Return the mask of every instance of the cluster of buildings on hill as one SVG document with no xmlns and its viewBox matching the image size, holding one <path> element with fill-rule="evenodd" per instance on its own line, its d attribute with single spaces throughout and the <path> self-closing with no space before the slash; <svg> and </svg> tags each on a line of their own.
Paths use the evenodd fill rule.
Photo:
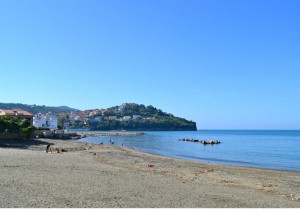
<svg viewBox="0 0 300 210">
<path fill-rule="evenodd" d="M 131 105 L 138 105 L 136 104 L 132 104 L 124 103 L 121 105 L 116 107 L 115 109 L 111 110 L 110 114 L 108 114 L 109 109 L 91 109 L 83 111 L 79 111 L 63 112 L 59 113 L 58 117 L 59 119 L 63 119 L 63 128 L 67 128 L 80 121 L 86 124 L 89 122 L 98 122 L 106 120 L 108 120 L 115 121 L 113 120 L 122 121 L 129 121 L 133 119 L 137 119 L 142 117 L 141 116 L 136 114 L 129 116 L 130 115 L 125 116 L 121 115 L 126 108 L 126 106 Z"/>
<path fill-rule="evenodd" d="M 122 121 L 129 121 L 133 119 L 138 119 L 142 117 L 140 115 L 124 116 L 119 117 L 114 114 L 118 114 L 114 111 L 112 115 L 106 115 L 107 109 L 92 109 L 94 110 L 77 111 L 65 112 L 59 113 L 58 117 L 59 119 L 63 119 L 63 128 L 67 128 L 77 122 L 80 121 L 86 124 L 89 122 L 98 122 L 106 120 L 108 120 L 115 121 L 113 120 Z"/>
<path fill-rule="evenodd" d="M 68 128 L 77 122 L 81 122 L 85 124 L 89 122 L 99 122 L 105 120 L 130 121 L 130 120 L 142 118 L 141 115 L 134 114 L 130 116 L 128 115 L 126 116 L 120 115 L 125 109 L 128 104 L 125 103 L 120 106 L 117 106 L 115 109 L 111 110 L 110 114 L 107 114 L 108 109 L 95 109 L 82 111 L 78 111 L 62 112 L 56 115 L 51 114 L 50 112 L 45 114 L 44 113 L 32 114 L 26 111 L 22 110 L 0 110 L 0 116 L 13 116 L 19 118 L 25 118 L 29 120 L 33 126 L 46 128 L 53 129 L 57 129 L 60 121 L 62 128 L 66 129 Z M 148 120 L 153 120 L 154 117 L 143 118 L 143 119 Z"/>
</svg>

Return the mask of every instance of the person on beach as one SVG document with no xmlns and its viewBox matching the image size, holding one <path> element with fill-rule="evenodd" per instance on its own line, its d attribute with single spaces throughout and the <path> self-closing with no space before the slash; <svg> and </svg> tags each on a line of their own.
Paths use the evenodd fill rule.
<svg viewBox="0 0 300 210">
<path fill-rule="evenodd" d="M 102 141 L 98 144 L 103 145 L 103 141 Z"/>
<path fill-rule="evenodd" d="M 47 146 L 45 150 L 46 153 L 48 153 L 50 149 L 50 144 L 48 145 Z"/>
<path fill-rule="evenodd" d="M 111 144 L 114 144 L 114 141 L 112 139 Z"/>
</svg>

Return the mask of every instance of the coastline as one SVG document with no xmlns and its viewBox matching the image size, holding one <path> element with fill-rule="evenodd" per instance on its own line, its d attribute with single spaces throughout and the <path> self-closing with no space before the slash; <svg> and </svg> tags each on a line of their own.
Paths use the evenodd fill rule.
<svg viewBox="0 0 300 210">
<path fill-rule="evenodd" d="M 258 208 L 265 207 L 300 207 L 300 195 L 298 191 L 300 184 L 300 174 L 295 172 L 231 166 L 183 160 L 148 154 L 125 147 L 110 145 L 99 145 L 70 141 L 47 139 L 37 139 L 26 143 L 0 145 L 1 188 L 0 197 L 0 207 L 85 207 L 158 207 L 208 207 L 254 207 Z M 43 151 L 48 143 L 53 148 L 64 149 L 68 151 L 61 154 L 54 153 L 48 154 Z"/>
</svg>

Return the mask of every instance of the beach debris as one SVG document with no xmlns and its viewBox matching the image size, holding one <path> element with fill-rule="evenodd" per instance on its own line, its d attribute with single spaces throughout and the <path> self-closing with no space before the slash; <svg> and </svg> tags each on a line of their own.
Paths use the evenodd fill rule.
<svg viewBox="0 0 300 210">
<path fill-rule="evenodd" d="M 195 181 L 197 178 L 198 177 L 193 177 L 189 180 L 191 181 Z"/>
<path fill-rule="evenodd" d="M 213 172 L 215 170 L 213 169 L 209 169 L 205 170 L 205 172 Z"/>
<path fill-rule="evenodd" d="M 147 166 L 151 168 L 154 167 L 154 164 L 148 164 Z"/>
<path fill-rule="evenodd" d="M 201 174 L 205 172 L 201 170 L 200 170 L 195 170 L 190 173 L 192 174 Z"/>
<path fill-rule="evenodd" d="M 262 187 L 273 187 L 273 184 L 269 183 L 262 183 Z"/>
</svg>

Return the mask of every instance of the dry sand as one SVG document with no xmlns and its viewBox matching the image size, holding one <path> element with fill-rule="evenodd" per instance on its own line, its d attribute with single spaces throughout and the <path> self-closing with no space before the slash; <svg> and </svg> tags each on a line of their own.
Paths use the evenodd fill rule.
<svg viewBox="0 0 300 210">
<path fill-rule="evenodd" d="M 45 208 L 76 207 L 92 207 L 96 208 L 105 207 L 137 207 L 141 208 L 146 207 L 195 207 L 199 208 L 210 207 L 255 207 L 259 208 L 268 207 L 300 207 L 300 173 L 296 173 L 280 171 L 227 166 L 174 159 L 142 153 L 128 148 L 110 145 L 95 145 L 68 141 L 44 139 L 21 143 L 17 142 L 10 143 L 0 142 L 0 207 L 18 207 L 29 208 L 41 207 Z M 63 148 L 69 151 L 61 154 L 51 153 L 45 153 L 44 148 L 50 142 L 52 148 Z M 147 166 L 152 163 L 154 167 Z"/>
</svg>

